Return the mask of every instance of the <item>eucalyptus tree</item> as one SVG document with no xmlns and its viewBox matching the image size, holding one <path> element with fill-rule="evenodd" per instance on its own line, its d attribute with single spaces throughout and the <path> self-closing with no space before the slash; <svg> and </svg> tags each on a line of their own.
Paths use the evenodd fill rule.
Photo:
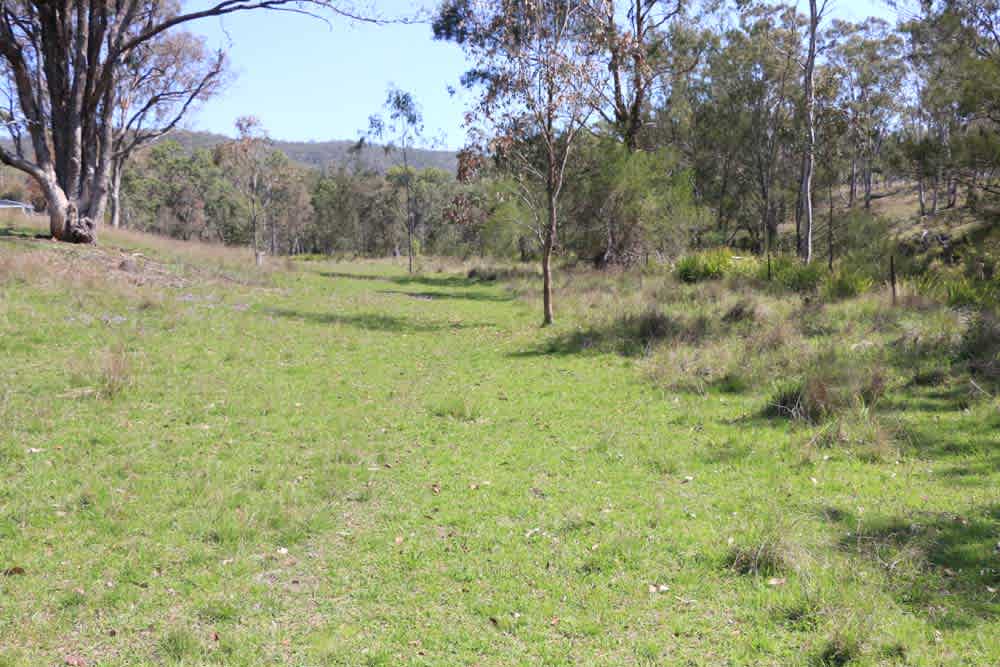
<svg viewBox="0 0 1000 667">
<path fill-rule="evenodd" d="M 806 59 L 803 65 L 803 87 L 805 127 L 805 147 L 801 181 L 800 200 L 804 229 L 800 237 L 799 253 L 805 263 L 811 263 L 813 254 L 813 201 L 812 192 L 816 145 L 815 108 L 815 72 L 817 52 L 818 29 L 827 8 L 828 0 L 809 0 L 809 16 Z"/>
<path fill-rule="evenodd" d="M 377 114 L 370 117 L 368 136 L 383 142 L 384 150 L 387 155 L 398 156 L 397 170 L 392 181 L 402 187 L 405 197 L 405 226 L 407 237 L 408 259 L 408 272 L 413 273 L 414 238 L 418 221 L 416 216 L 414 175 L 415 171 L 410 165 L 412 151 L 423 138 L 423 116 L 413 94 L 390 86 L 384 105 L 385 116 Z"/>
<path fill-rule="evenodd" d="M 871 206 L 874 174 L 878 168 L 885 140 L 896 126 L 904 97 L 904 83 L 906 64 L 902 57 L 903 41 L 883 19 L 869 18 L 859 24 L 835 22 L 831 34 L 837 45 L 830 51 L 829 58 L 844 74 L 843 106 L 848 115 L 853 146 L 849 186 L 849 203 L 853 206 L 859 194 L 859 178 L 862 189 L 865 209 Z"/>
<path fill-rule="evenodd" d="M 64 0 L 0 0 L 0 84 L 16 108 L 2 119 L 13 140 L 13 149 L 0 148 L 0 162 L 25 172 L 36 181 L 46 200 L 52 236 L 62 241 L 94 243 L 98 225 L 105 215 L 115 148 L 115 111 L 119 104 L 119 75 L 138 50 L 167 32 L 194 20 L 246 11 L 268 9 L 308 13 L 317 12 L 360 19 L 336 0 L 219 0 L 207 3 L 186 3 L 181 11 L 163 11 L 174 4 L 165 0 Z"/>
<path fill-rule="evenodd" d="M 638 149 L 640 133 L 645 123 L 657 80 L 672 66 L 672 29 L 681 21 L 689 18 L 685 11 L 691 0 L 584 0 L 583 5 L 588 19 L 588 37 L 608 74 L 596 80 L 599 105 L 597 111 L 630 151 Z"/>
<path fill-rule="evenodd" d="M 625 147 L 626 155 L 608 162 L 617 166 L 619 180 L 628 177 L 624 172 L 639 169 L 644 158 L 634 156 L 641 149 L 655 149 L 656 140 L 648 130 L 654 126 L 654 110 L 663 116 L 670 97 L 670 81 L 692 70 L 699 62 L 703 44 L 693 44 L 698 33 L 696 20 L 690 14 L 691 5 L 699 4 L 690 0 L 584 0 L 582 4 L 586 15 L 586 37 L 604 75 L 594 79 L 596 110 L 607 129 Z M 603 248 L 593 259 L 598 266 L 626 264 L 646 252 L 636 244 L 642 236 L 642 222 L 621 206 L 622 197 L 593 202 L 601 210 L 600 221 L 603 228 Z"/>
<path fill-rule="evenodd" d="M 796 171 L 801 159 L 795 118 L 802 91 L 797 84 L 801 58 L 801 17 L 791 5 L 750 6 L 739 14 L 737 23 L 718 37 L 718 43 L 710 52 L 703 72 L 693 90 L 694 117 L 691 152 L 704 201 L 716 204 L 719 227 L 725 230 L 726 240 L 731 241 L 744 231 L 755 250 L 765 250 L 775 239 L 787 205 L 786 200 L 798 190 Z"/>
<path fill-rule="evenodd" d="M 112 119 L 114 129 L 111 165 L 109 204 L 110 224 L 117 228 L 120 224 L 120 190 L 124 166 L 136 150 L 161 138 L 173 130 L 192 106 L 217 94 L 221 88 L 226 60 L 223 51 L 211 52 L 203 39 L 187 31 L 178 30 L 165 33 L 135 48 L 131 56 L 123 62 L 116 77 L 115 102 Z"/>
<path fill-rule="evenodd" d="M 533 228 L 542 249 L 543 297 L 543 326 L 554 320 L 551 261 L 558 242 L 559 202 L 572 149 L 579 132 L 586 126 L 595 106 L 592 94 L 598 65 L 586 39 L 584 5 L 572 0 L 445 0 L 433 25 L 435 38 L 453 41 L 462 46 L 474 66 L 463 76 L 463 84 L 479 89 L 481 93 L 474 115 L 494 131 L 493 151 L 512 167 L 522 186 L 521 196 L 535 212 Z"/>
</svg>

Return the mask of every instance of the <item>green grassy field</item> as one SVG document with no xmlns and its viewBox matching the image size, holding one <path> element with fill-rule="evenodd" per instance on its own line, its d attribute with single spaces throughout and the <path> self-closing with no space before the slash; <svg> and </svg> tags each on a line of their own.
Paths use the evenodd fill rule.
<svg viewBox="0 0 1000 667">
<path fill-rule="evenodd" d="M 750 323 L 716 335 L 711 344 L 690 338 L 638 351 L 607 340 L 629 278 L 570 279 L 557 327 L 540 331 L 533 281 L 481 282 L 428 265 L 414 278 L 394 263 L 302 263 L 257 275 L 234 252 L 212 259 L 132 238 L 103 249 L 67 248 L 8 229 L 0 245 L 0 665 L 1000 665 L 1000 421 L 997 401 L 968 390 L 968 382 L 913 383 L 895 371 L 877 413 L 893 437 L 858 447 L 848 438 L 828 438 L 832 423 L 809 425 L 763 414 L 789 367 L 776 362 L 773 381 L 691 386 L 676 377 L 695 350 L 727 350 L 768 327 Z M 915 308 L 870 331 L 886 303 L 873 298 L 834 305 L 829 322 L 859 322 L 817 334 L 787 333 L 803 351 L 834 339 L 852 355 L 950 314 Z M 728 288 L 683 287 L 666 281 L 655 288 L 680 318 L 708 303 L 728 308 Z M 769 296 L 774 318 L 795 329 L 805 320 Z M 769 364 L 765 351 L 745 361 Z"/>
</svg>

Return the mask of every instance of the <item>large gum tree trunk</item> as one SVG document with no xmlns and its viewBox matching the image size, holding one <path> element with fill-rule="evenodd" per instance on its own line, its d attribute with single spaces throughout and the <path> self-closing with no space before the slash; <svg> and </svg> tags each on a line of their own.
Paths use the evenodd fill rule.
<svg viewBox="0 0 1000 667">
<path fill-rule="evenodd" d="M 96 223 L 89 216 L 81 216 L 78 203 L 68 198 L 62 188 L 55 181 L 55 177 L 38 179 L 46 200 L 46 208 L 49 215 L 50 233 L 56 240 L 75 243 L 94 243 L 96 239 Z"/>
</svg>

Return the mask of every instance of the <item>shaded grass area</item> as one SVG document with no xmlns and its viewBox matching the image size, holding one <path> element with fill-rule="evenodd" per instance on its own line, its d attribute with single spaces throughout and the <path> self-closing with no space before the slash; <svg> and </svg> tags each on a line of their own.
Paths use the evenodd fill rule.
<svg viewBox="0 0 1000 667">
<path fill-rule="evenodd" d="M 997 405 L 970 391 L 961 370 L 928 349 L 960 349 L 964 324 L 937 310 L 885 314 L 882 302 L 867 298 L 824 307 L 754 294 L 732 285 L 682 287 L 646 276 L 563 275 L 556 328 L 539 333 L 535 284 L 522 277 L 482 282 L 463 273 L 408 276 L 393 262 L 312 263 L 270 273 L 266 284 L 210 280 L 157 286 L 106 288 L 116 275 L 97 271 L 83 292 L 47 278 L 36 263 L 0 261 L 0 529 L 0 665 L 60 664 L 77 655 L 93 665 L 633 665 L 637 664 L 836 665 L 991 665 L 1000 661 L 997 543 L 1000 539 Z M 842 425 L 762 417 L 775 389 L 771 376 L 794 379 L 833 341 L 888 369 L 888 391 L 870 407 L 891 435 L 891 447 L 878 456 L 862 455 L 863 414 Z M 2 255 L 41 252 L 25 238 L 0 245 Z M 581 331 L 601 333 L 590 346 L 567 343 Z M 919 371 L 936 381 L 911 383 Z"/>
</svg>

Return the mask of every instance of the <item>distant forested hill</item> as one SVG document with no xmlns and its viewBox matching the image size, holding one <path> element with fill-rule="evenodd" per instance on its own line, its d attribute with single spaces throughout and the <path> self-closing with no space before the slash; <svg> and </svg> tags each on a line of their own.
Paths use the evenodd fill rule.
<svg viewBox="0 0 1000 667">
<path fill-rule="evenodd" d="M 274 146 L 287 154 L 292 160 L 317 169 L 352 165 L 359 159 L 361 166 L 383 172 L 394 164 L 395 156 L 391 155 L 387 156 L 380 146 L 366 146 L 358 156 L 349 152 L 356 142 L 347 140 L 301 142 L 274 141 Z M 456 171 L 456 156 L 454 152 L 439 150 L 414 150 L 411 160 L 415 167 L 419 169 L 434 167 L 453 173 Z M 210 148 L 232 139 L 220 134 L 205 132 L 178 130 L 168 137 L 189 149 Z M 5 136 L 0 140 L 0 144 L 10 149 L 10 143 Z"/>
<path fill-rule="evenodd" d="M 349 151 L 357 142 L 346 140 L 295 142 L 275 140 L 273 145 L 284 152 L 294 161 L 320 169 L 328 167 L 349 166 L 359 159 L 363 166 L 382 172 L 394 164 L 395 156 L 387 156 L 382 147 L 373 145 L 365 147 L 358 156 Z M 453 173 L 456 169 L 456 154 L 449 150 L 413 150 L 412 163 L 419 169 L 434 167 Z M 178 131 L 171 134 L 170 138 L 188 148 L 210 148 L 231 139 L 223 135 L 205 132 Z"/>
</svg>

